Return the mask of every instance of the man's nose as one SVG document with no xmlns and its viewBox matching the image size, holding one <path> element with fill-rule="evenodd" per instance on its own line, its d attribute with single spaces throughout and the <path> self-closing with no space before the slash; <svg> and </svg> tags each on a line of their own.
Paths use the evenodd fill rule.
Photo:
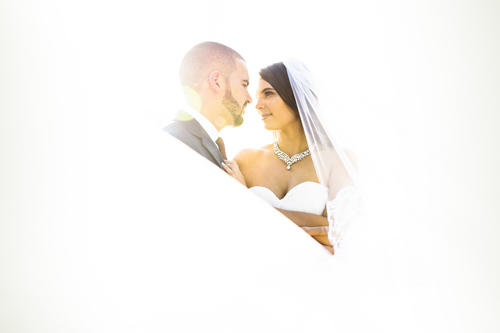
<svg viewBox="0 0 500 333">
<path fill-rule="evenodd" d="M 247 98 L 248 104 L 251 104 L 252 103 L 252 99 L 249 93 L 247 91 Z"/>
</svg>

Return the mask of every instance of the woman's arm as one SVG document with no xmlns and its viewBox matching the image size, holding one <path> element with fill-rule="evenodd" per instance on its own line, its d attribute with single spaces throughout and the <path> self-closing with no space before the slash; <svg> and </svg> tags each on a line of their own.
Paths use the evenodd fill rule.
<svg viewBox="0 0 500 333">
<path fill-rule="evenodd" d="M 329 223 L 327 217 L 325 216 L 308 213 L 293 211 L 289 211 L 280 209 L 276 209 L 279 211 L 293 222 L 300 227 L 328 227 Z M 332 246 L 332 245 L 328 239 L 327 233 L 322 235 L 312 235 L 313 238 L 323 245 Z M 324 215 L 326 215 L 326 211 L 325 209 Z"/>
<path fill-rule="evenodd" d="M 327 226 L 329 225 L 327 217 L 319 215 L 308 213 L 293 211 L 289 211 L 276 208 L 279 211 L 291 220 L 296 224 L 301 227 L 312 227 Z"/>
</svg>

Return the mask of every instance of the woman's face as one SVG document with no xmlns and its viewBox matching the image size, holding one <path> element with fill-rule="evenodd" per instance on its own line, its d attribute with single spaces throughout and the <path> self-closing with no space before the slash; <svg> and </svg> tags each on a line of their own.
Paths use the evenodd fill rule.
<svg viewBox="0 0 500 333">
<path fill-rule="evenodd" d="M 267 81 L 260 79 L 257 91 L 257 102 L 255 107 L 259 112 L 261 119 L 264 123 L 264 127 L 268 130 L 281 130 L 290 124 L 299 120 L 292 112 L 271 85 Z"/>
</svg>

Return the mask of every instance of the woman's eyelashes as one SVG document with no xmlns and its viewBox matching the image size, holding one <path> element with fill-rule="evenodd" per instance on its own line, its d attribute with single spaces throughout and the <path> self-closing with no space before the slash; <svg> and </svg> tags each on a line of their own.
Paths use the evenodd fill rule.
<svg viewBox="0 0 500 333">
<path fill-rule="evenodd" d="M 267 97 L 269 97 L 275 94 L 271 91 L 267 90 L 261 93 L 263 95 L 261 96 Z M 260 96 L 258 95 L 256 95 L 256 99 L 258 100 Z"/>
</svg>

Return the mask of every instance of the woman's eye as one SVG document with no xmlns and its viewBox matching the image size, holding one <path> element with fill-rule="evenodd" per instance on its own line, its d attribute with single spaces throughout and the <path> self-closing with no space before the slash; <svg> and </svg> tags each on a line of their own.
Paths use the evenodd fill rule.
<svg viewBox="0 0 500 333">
<path fill-rule="evenodd" d="M 269 92 L 265 92 L 265 97 L 269 97 L 269 96 L 273 95 L 273 93 L 268 91 Z"/>
</svg>

